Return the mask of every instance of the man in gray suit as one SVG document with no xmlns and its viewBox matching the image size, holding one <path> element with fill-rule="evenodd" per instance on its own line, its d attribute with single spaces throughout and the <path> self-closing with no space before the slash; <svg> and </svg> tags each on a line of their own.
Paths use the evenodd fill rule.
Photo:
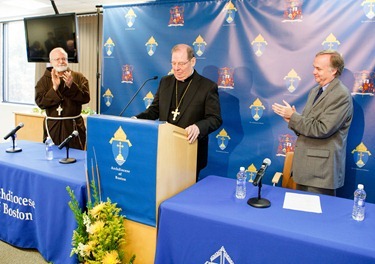
<svg viewBox="0 0 375 264">
<path fill-rule="evenodd" d="M 313 64 L 314 69 L 313 74 L 316 82 L 319 84 L 310 91 L 305 107 L 301 115 L 298 113 L 294 106 L 290 106 L 285 100 L 283 105 L 275 103 L 272 107 L 273 111 L 284 119 L 288 123 L 288 127 L 295 132 L 298 137 L 296 144 L 292 168 L 293 172 L 293 178 L 297 185 L 297 189 L 312 192 L 330 195 L 336 195 L 336 189 L 344 186 L 345 174 L 346 149 L 348 133 L 353 114 L 353 103 L 349 90 L 338 78 L 344 69 L 344 61 L 342 57 L 338 52 L 331 50 L 325 50 L 316 54 Z"/>
</svg>

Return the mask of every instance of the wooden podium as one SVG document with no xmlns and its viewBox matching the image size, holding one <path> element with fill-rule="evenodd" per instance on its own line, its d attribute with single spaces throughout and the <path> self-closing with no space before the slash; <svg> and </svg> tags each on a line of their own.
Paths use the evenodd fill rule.
<svg viewBox="0 0 375 264">
<path fill-rule="evenodd" d="M 196 179 L 196 166 L 197 142 L 190 144 L 187 140 L 185 129 L 163 122 L 102 115 L 92 115 L 87 118 L 87 170 L 90 181 L 94 179 L 101 188 L 99 194 L 104 202 L 108 197 L 122 209 L 122 213 L 126 217 L 125 224 L 127 236 L 126 254 L 136 254 L 136 263 L 153 263 L 156 246 L 156 225 L 158 209 L 161 202 L 194 184 Z"/>
<path fill-rule="evenodd" d="M 14 112 L 15 118 L 15 126 L 22 122 L 24 124 L 24 128 L 18 131 L 17 134 L 17 140 L 28 140 L 36 142 L 43 142 L 43 132 L 45 115 L 44 114 L 23 112 Z"/>
</svg>

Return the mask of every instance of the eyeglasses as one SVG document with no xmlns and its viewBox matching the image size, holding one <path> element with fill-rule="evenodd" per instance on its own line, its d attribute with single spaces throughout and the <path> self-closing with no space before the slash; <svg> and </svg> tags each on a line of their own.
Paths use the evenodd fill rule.
<svg viewBox="0 0 375 264">
<path fill-rule="evenodd" d="M 51 60 L 56 61 L 60 61 L 60 60 L 64 62 L 65 61 L 67 61 L 67 58 L 56 58 Z"/>
<path fill-rule="evenodd" d="M 171 62 L 171 64 L 173 67 L 177 66 L 177 65 L 181 67 L 185 65 L 192 60 L 190 58 L 188 61 L 184 62 Z"/>
</svg>

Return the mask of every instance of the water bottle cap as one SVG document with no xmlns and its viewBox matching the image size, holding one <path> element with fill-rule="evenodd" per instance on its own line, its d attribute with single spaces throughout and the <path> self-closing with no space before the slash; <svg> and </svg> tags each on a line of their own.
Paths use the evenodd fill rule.
<svg viewBox="0 0 375 264">
<path fill-rule="evenodd" d="M 45 143 L 45 144 L 50 146 L 54 145 L 54 144 L 53 140 L 49 137 L 47 137 Z"/>
<path fill-rule="evenodd" d="M 364 189 L 364 185 L 362 184 L 358 184 L 357 188 L 358 186 L 358 189 L 362 189 L 360 190 Z"/>
<path fill-rule="evenodd" d="M 240 167 L 240 171 L 245 171 L 245 167 Z"/>
</svg>

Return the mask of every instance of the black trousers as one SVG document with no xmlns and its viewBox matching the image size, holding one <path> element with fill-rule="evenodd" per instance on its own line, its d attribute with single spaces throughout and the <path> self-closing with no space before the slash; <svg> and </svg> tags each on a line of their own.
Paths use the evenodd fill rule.
<svg viewBox="0 0 375 264">
<path fill-rule="evenodd" d="M 323 194 L 332 196 L 336 196 L 336 190 L 334 189 L 327 189 L 315 187 L 309 186 L 304 185 L 296 184 L 296 189 L 298 190 L 310 192 L 321 194 Z"/>
</svg>

